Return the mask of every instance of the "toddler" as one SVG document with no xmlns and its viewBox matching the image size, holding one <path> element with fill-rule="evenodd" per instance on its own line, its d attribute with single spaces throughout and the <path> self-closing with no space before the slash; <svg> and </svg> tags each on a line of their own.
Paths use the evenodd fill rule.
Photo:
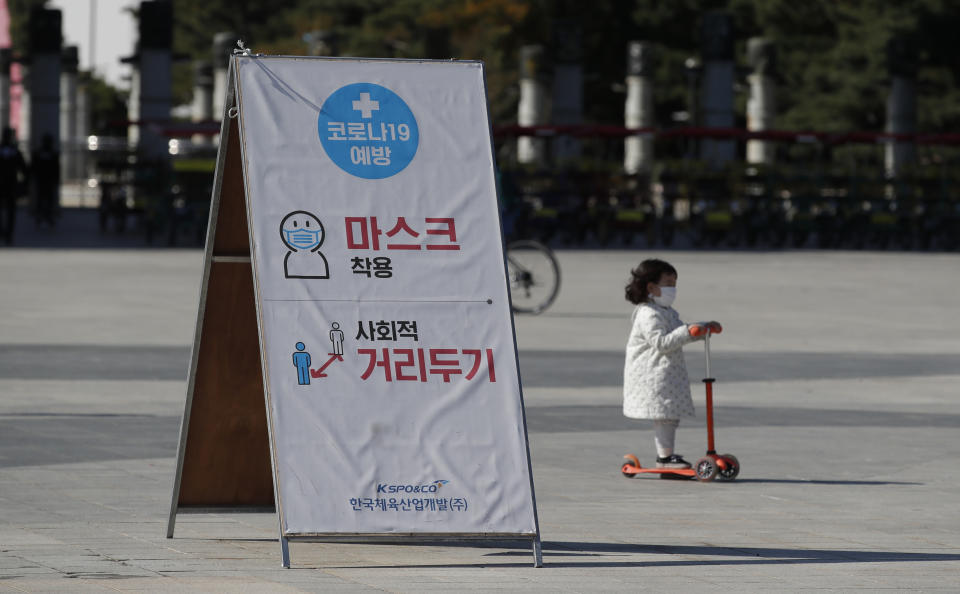
<svg viewBox="0 0 960 594">
<path fill-rule="evenodd" d="M 688 376 L 682 351 L 684 345 L 704 337 L 707 325 L 719 330 L 717 322 L 705 322 L 687 325 L 683 323 L 672 306 L 677 294 L 677 270 L 667 262 L 656 259 L 643 260 L 632 272 L 632 279 L 626 287 L 626 299 L 636 305 L 632 315 L 632 325 L 627 344 L 624 372 L 624 389 L 623 414 L 629 418 L 653 420 L 658 468 L 689 468 L 690 464 L 674 451 L 675 434 L 681 418 L 695 416 Z"/>
</svg>

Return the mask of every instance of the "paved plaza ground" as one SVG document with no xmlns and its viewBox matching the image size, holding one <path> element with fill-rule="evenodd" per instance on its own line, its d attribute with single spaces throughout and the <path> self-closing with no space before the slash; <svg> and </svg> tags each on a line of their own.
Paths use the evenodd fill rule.
<svg viewBox="0 0 960 594">
<path fill-rule="evenodd" d="M 199 249 L 143 249 L 131 237 L 63 239 L 54 232 L 36 236 L 27 225 L 14 247 L 0 250 L 0 592 L 290 592 L 467 591 L 582 592 L 959 591 L 960 581 L 960 328 L 960 254 L 818 252 L 560 251 L 564 283 L 558 300 L 546 314 L 516 318 L 544 561 L 536 570 L 526 545 L 386 545 L 291 543 L 292 569 L 281 569 L 276 517 L 267 513 L 179 515 L 175 539 L 164 538 L 203 259 Z M 630 451 L 653 462 L 650 424 L 624 419 L 619 410 L 623 352 L 631 306 L 622 297 L 630 266 L 653 254 L 666 258 L 680 270 L 677 308 L 685 320 L 718 319 L 726 329 L 713 343 L 718 449 L 738 456 L 743 469 L 736 482 L 707 484 L 620 476 L 621 455 Z M 680 426 L 678 449 L 690 459 L 703 453 L 705 437 L 703 415 Z M 696 401 L 702 406 L 703 351 L 698 343 L 685 349 Z"/>
</svg>

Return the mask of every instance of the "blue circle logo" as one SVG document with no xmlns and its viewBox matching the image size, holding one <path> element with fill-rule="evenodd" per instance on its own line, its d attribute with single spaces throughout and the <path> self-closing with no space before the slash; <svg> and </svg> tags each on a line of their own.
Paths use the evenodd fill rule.
<svg viewBox="0 0 960 594">
<path fill-rule="evenodd" d="M 419 142 L 419 132 L 415 117 L 405 102 L 388 88 L 372 83 L 356 83 L 342 87 L 329 96 L 323 104 L 318 121 L 318 131 L 321 142 L 329 158 L 346 172 L 358 177 L 369 179 L 383 179 L 399 173 L 410 163 L 416 154 Z"/>
</svg>

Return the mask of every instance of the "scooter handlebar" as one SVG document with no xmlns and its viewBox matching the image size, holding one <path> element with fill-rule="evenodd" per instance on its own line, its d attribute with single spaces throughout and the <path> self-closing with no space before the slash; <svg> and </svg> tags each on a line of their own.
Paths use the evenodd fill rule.
<svg viewBox="0 0 960 594">
<path fill-rule="evenodd" d="M 722 328 L 721 324 L 715 321 L 705 322 L 689 325 L 689 334 L 694 337 L 699 337 L 704 336 L 709 333 L 718 334 L 722 332 Z"/>
</svg>

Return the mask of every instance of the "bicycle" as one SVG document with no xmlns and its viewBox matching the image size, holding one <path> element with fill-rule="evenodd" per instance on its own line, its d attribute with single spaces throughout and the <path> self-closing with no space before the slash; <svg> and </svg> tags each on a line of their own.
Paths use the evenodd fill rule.
<svg viewBox="0 0 960 594">
<path fill-rule="evenodd" d="M 539 314 L 548 308 L 557 297 L 560 287 L 560 268 L 552 249 L 537 241 L 531 240 L 519 240 L 508 243 L 506 250 L 507 266 L 511 297 L 511 307 L 514 312 L 521 313 Z"/>
</svg>

